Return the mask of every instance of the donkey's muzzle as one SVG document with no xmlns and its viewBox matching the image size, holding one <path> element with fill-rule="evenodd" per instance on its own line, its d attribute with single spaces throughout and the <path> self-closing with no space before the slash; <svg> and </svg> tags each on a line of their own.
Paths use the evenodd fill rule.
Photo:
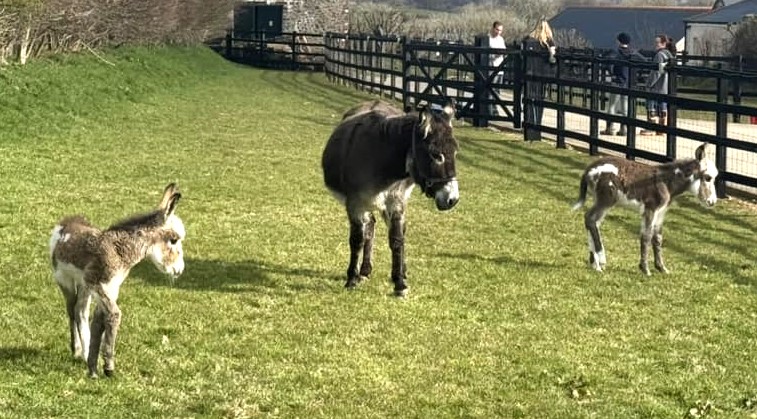
<svg viewBox="0 0 757 419">
<path fill-rule="evenodd" d="M 436 206 L 438 210 L 443 211 L 450 210 L 456 205 L 459 200 L 459 191 L 457 179 L 452 179 L 436 192 L 434 197 Z"/>
</svg>

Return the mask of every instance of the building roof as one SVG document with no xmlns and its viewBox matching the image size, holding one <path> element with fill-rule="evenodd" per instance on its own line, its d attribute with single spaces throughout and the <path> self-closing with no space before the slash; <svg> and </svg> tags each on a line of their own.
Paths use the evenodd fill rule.
<svg viewBox="0 0 757 419">
<path fill-rule="evenodd" d="M 685 34 L 685 19 L 709 11 L 710 7 L 622 7 L 618 6 L 590 7 L 575 6 L 565 9 L 549 21 L 553 30 L 567 30 L 574 29 L 590 42 L 594 48 L 614 48 L 618 45 L 615 40 L 618 33 L 626 31 L 632 38 L 631 46 L 640 49 L 653 49 L 655 35 L 664 33 L 676 40 L 683 38 Z"/>
<path fill-rule="evenodd" d="M 726 24 L 740 22 L 746 15 L 753 14 L 757 14 L 757 0 L 741 0 L 741 1 L 714 9 L 708 12 L 687 18 L 684 22 L 691 23 L 699 23 Z"/>
</svg>

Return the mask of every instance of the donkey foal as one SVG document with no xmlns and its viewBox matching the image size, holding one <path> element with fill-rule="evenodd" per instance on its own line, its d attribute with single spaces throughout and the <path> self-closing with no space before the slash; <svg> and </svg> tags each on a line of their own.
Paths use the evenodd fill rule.
<svg viewBox="0 0 757 419">
<path fill-rule="evenodd" d="M 662 254 L 662 225 L 665 214 L 670 204 L 675 197 L 687 191 L 695 194 L 703 205 L 710 207 L 716 204 L 717 198 L 714 183 L 718 171 L 713 162 L 705 158 L 705 143 L 696 149 L 695 159 L 682 160 L 655 166 L 651 166 L 615 157 L 606 157 L 598 159 L 588 166 L 581 177 L 579 199 L 572 209 L 577 210 L 583 206 L 586 200 L 587 192 L 594 195 L 594 204 L 585 214 L 585 226 L 588 232 L 589 262 L 595 270 L 601 271 L 606 263 L 606 256 L 599 229 L 604 217 L 613 206 L 620 205 L 640 209 L 642 216 L 640 244 L 640 270 L 646 275 L 651 274 L 648 265 L 648 250 L 651 244 L 653 250 L 655 267 L 659 272 L 667 273 Z"/>
<path fill-rule="evenodd" d="M 97 360 L 101 345 L 104 362 L 104 375 L 111 376 L 114 371 L 115 342 L 121 319 L 121 311 L 117 304 L 120 286 L 129 274 L 130 269 L 143 259 L 148 256 L 160 271 L 173 276 L 179 276 L 184 269 L 182 242 L 185 236 L 185 229 L 181 220 L 174 212 L 181 196 L 175 184 L 171 183 L 166 187 L 157 209 L 151 212 L 135 216 L 117 223 L 105 230 L 101 230 L 93 226 L 82 216 L 71 216 L 63 218 L 53 230 L 50 242 L 50 250 L 54 278 L 65 298 L 70 330 L 70 348 L 74 357 L 86 360 L 90 377 L 97 377 Z M 90 340 L 89 309 L 92 294 L 95 298 L 96 305 L 91 327 L 92 336 Z"/>
</svg>

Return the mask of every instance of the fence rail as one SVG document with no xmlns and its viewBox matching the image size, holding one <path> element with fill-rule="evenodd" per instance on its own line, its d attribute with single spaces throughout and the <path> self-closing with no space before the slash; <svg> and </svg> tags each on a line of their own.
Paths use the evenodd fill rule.
<svg viewBox="0 0 757 419">
<path fill-rule="evenodd" d="M 279 55 L 285 57 L 289 68 L 303 68 L 302 57 L 310 57 L 304 62 L 321 64 L 310 68 L 322 70 L 332 82 L 346 84 L 383 96 L 402 101 L 406 109 L 421 101 L 442 104 L 453 98 L 457 104 L 458 116 L 472 122 L 473 126 L 486 126 L 491 123 L 516 129 L 534 129 L 555 140 L 557 147 L 566 147 L 568 142 L 585 146 L 591 154 L 616 153 L 628 158 L 662 162 L 691 156 L 699 141 L 715 144 L 715 160 L 721 174 L 718 179 L 718 192 L 724 196 L 727 186 L 757 194 L 757 71 L 741 57 L 721 57 L 681 56 L 666 69 L 669 81 L 669 95 L 661 95 L 647 91 L 644 87 L 649 73 L 656 70 L 656 65 L 646 61 L 621 61 L 604 50 L 559 50 L 556 64 L 551 74 L 532 74 L 527 71 L 529 60 L 544 59 L 510 44 L 505 50 L 490 50 L 479 38 L 474 45 L 460 43 L 411 40 L 401 37 L 346 34 L 303 35 L 283 34 L 275 39 L 226 37 L 226 55 L 253 56 L 251 61 L 270 66 L 266 61 L 275 45 L 287 45 Z M 652 99 L 669 103 L 668 125 L 659 125 L 645 118 L 644 104 Z M 630 66 L 632 78 L 630 88 L 615 86 L 607 78 L 609 67 L 619 64 Z M 629 106 L 627 115 L 609 115 L 604 107 L 610 94 L 624 95 Z M 600 122 L 622 124 L 630 128 L 623 137 L 600 134 Z M 545 109 L 542 121 L 525 121 L 523 110 L 527 105 Z M 545 85 L 545 96 L 528 96 L 528 84 Z M 503 53 L 506 59 L 497 67 L 489 66 L 489 53 Z M 659 136 L 647 137 L 639 135 L 638 129 L 661 132 Z"/>
</svg>

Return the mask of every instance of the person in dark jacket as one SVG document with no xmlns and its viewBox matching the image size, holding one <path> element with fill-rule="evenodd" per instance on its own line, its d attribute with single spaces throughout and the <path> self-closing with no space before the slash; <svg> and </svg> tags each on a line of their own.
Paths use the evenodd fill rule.
<svg viewBox="0 0 757 419">
<path fill-rule="evenodd" d="M 630 61 L 635 60 L 644 61 L 645 57 L 636 50 L 630 47 L 631 37 L 626 32 L 622 32 L 617 35 L 618 48 L 611 57 L 616 60 Z M 630 89 L 630 69 L 628 64 L 614 63 L 611 68 L 611 83 L 615 86 Z M 627 95 L 615 93 L 611 93 L 608 102 L 608 114 L 627 116 L 628 108 L 628 99 Z M 606 135 L 611 135 L 626 136 L 626 126 L 621 123 L 619 132 L 615 132 L 613 122 L 607 120 L 605 130 L 600 133 Z"/>
<path fill-rule="evenodd" d="M 522 49 L 531 53 L 526 55 L 526 73 L 530 75 L 547 76 L 554 76 L 554 70 L 556 47 L 551 28 L 546 20 L 541 20 L 534 29 L 522 42 Z M 524 109 L 524 122 L 535 125 L 542 125 L 543 107 L 528 101 Z M 531 100 L 543 100 L 546 95 L 546 87 L 543 82 L 526 80 L 525 97 Z M 525 140 L 530 141 L 536 141 L 541 140 L 541 132 L 538 127 L 531 126 L 525 129 Z"/>
</svg>

